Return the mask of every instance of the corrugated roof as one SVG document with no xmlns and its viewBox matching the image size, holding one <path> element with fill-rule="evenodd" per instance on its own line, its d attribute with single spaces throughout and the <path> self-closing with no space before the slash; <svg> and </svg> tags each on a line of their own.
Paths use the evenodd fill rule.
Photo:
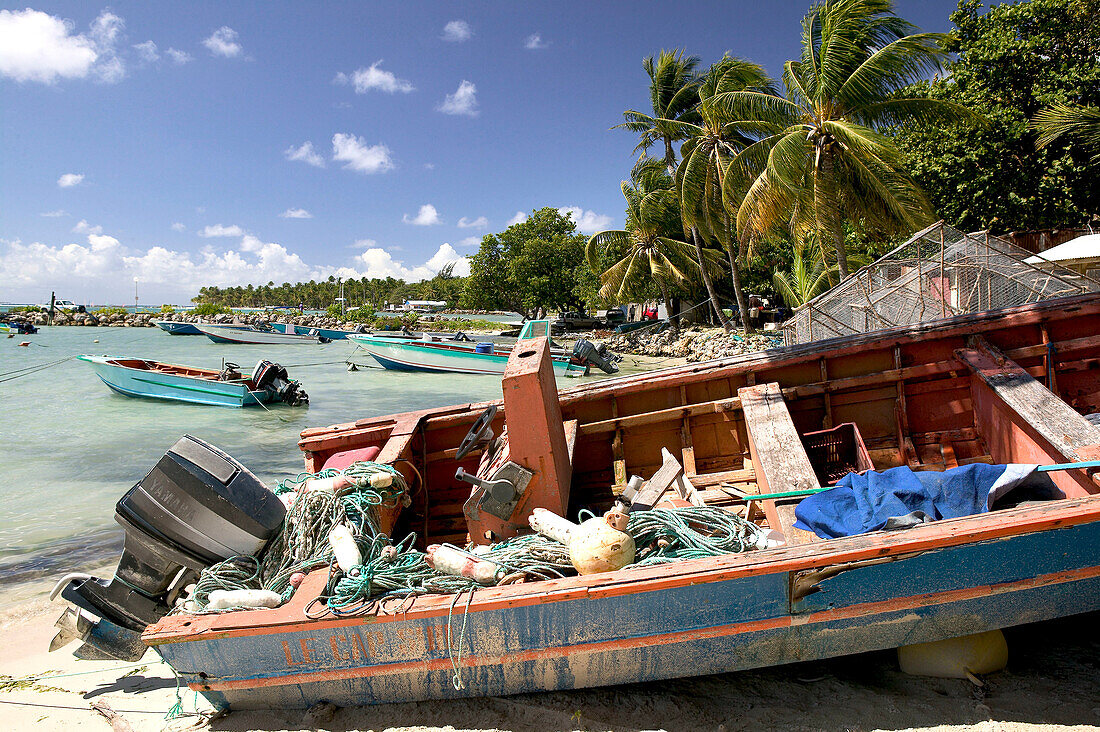
<svg viewBox="0 0 1100 732">
<path fill-rule="evenodd" d="M 1100 259 L 1100 234 L 1085 234 L 1024 260 L 1028 264 L 1040 264 L 1044 262 L 1056 262 L 1063 263 L 1086 260 Z"/>
</svg>

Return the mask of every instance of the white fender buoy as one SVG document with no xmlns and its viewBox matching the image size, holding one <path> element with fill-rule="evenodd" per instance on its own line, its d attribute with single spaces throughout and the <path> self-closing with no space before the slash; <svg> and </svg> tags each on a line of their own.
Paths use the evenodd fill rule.
<svg viewBox="0 0 1100 732">
<path fill-rule="evenodd" d="M 331 493 L 335 493 L 351 485 L 351 482 L 342 474 L 327 478 L 318 478 L 307 480 L 303 485 L 301 489 L 307 491 L 314 491 Z"/>
<path fill-rule="evenodd" d="M 972 675 L 987 674 L 1002 670 L 1006 667 L 1008 659 L 1007 643 L 1000 629 L 938 641 L 902 646 L 897 649 L 900 670 L 908 674 L 941 678 L 968 678 Z"/>
<path fill-rule="evenodd" d="M 336 559 L 338 566 L 343 572 L 348 573 L 352 567 L 362 564 L 362 557 L 358 547 L 349 529 L 344 524 L 338 524 L 329 533 L 328 540 Z"/>
<path fill-rule="evenodd" d="M 369 481 L 372 488 L 386 488 L 393 484 L 394 478 L 393 474 L 388 472 L 378 472 L 370 474 Z"/>
<path fill-rule="evenodd" d="M 466 553 L 445 545 L 432 545 L 427 548 L 426 559 L 427 563 L 435 570 L 454 576 L 466 577 L 486 586 L 494 585 L 502 578 L 504 573 L 502 568 L 494 562 L 477 558 Z"/>
<path fill-rule="evenodd" d="M 240 590 L 214 590 L 209 594 L 206 609 L 216 610 L 240 607 L 269 608 L 275 608 L 283 601 L 279 594 L 269 590 L 242 589 Z"/>
<path fill-rule="evenodd" d="M 576 570 L 583 575 L 617 570 L 634 562 L 635 554 L 635 543 L 632 537 L 620 529 L 626 528 L 626 515 L 614 510 L 602 517 L 595 517 L 584 522 L 572 532 L 569 544 L 569 554 L 571 562 Z"/>
<path fill-rule="evenodd" d="M 541 535 L 563 544 L 568 545 L 573 532 L 578 529 L 578 525 L 544 508 L 534 508 L 528 520 L 532 529 Z"/>
</svg>

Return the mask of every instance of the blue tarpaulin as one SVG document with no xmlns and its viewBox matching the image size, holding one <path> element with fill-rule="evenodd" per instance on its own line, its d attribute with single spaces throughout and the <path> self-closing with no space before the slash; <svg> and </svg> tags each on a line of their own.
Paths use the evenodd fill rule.
<svg viewBox="0 0 1100 732">
<path fill-rule="evenodd" d="M 990 510 L 994 503 L 1012 493 L 1011 500 L 1046 500 L 1065 497 L 1045 472 L 1037 472 L 1037 465 L 990 465 L 978 463 L 939 472 L 929 471 L 915 472 L 907 467 L 892 468 L 882 472 L 850 473 L 840 480 L 834 488 L 803 499 L 796 508 L 797 528 L 810 531 L 823 538 L 834 538 L 893 528 L 903 528 L 920 523 L 975 514 Z"/>
</svg>

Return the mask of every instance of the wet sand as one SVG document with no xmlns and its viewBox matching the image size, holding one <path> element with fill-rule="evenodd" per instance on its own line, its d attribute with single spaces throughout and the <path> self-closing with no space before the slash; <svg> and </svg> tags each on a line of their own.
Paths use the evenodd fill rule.
<svg viewBox="0 0 1100 732">
<path fill-rule="evenodd" d="M 35 683 L 0 689 L 3 728 L 40 730 L 111 729 L 111 725 L 89 705 L 104 702 L 137 731 L 208 729 L 241 732 L 245 730 L 411 730 L 752 730 L 838 731 L 845 730 L 971 730 L 975 732 L 1100 729 L 1100 613 L 1007 630 L 1010 659 L 1008 670 L 988 677 L 981 689 L 968 681 L 915 678 L 900 673 L 892 650 L 761 670 L 623 686 L 507 697 L 349 708 L 231 713 L 208 724 L 204 716 L 189 715 L 165 722 L 164 715 L 176 702 L 176 684 L 171 670 L 151 651 L 139 664 L 77 661 L 70 653 L 75 644 L 51 654 L 46 649 L 63 606 L 39 600 L 9 609 L 0 618 L 0 674 L 17 679 L 50 673 Z M 196 712 L 196 695 L 185 688 L 180 692 L 185 712 Z M 198 697 L 197 711 L 211 713 L 211 707 Z"/>
</svg>

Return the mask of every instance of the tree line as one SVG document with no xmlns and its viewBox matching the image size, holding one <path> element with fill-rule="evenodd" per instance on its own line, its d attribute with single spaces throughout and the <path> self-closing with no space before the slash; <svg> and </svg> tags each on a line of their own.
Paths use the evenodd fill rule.
<svg viewBox="0 0 1100 732">
<path fill-rule="evenodd" d="M 537 209 L 523 222 L 484 237 L 466 278 L 454 278 L 449 270 L 421 283 L 406 283 L 392 278 L 345 281 L 347 304 L 380 304 L 408 299 L 440 299 L 469 308 L 511 310 L 525 314 L 660 299 L 710 300 L 711 318 L 732 329 L 723 304 L 730 303 L 744 325 L 749 293 L 778 296 L 795 308 L 938 218 L 966 230 L 1012 231 L 1085 225 L 1100 213 L 1100 187 L 1093 182 L 1100 155 L 1100 0 L 1033 0 L 984 8 L 979 0 L 960 0 L 949 34 L 923 33 L 895 13 L 891 0 L 826 0 L 811 6 L 801 22 L 801 55 L 787 62 L 778 81 L 753 62 L 728 54 L 707 66 L 684 50 L 662 51 L 642 61 L 648 81 L 649 109 L 628 109 L 617 128 L 636 134 L 639 157 L 620 186 L 625 200 L 625 227 L 583 237 L 570 217 L 552 208 Z M 203 289 L 196 300 L 233 305 L 280 303 L 326 308 L 336 296 L 339 284 L 331 277 L 327 282 Z"/>
</svg>

